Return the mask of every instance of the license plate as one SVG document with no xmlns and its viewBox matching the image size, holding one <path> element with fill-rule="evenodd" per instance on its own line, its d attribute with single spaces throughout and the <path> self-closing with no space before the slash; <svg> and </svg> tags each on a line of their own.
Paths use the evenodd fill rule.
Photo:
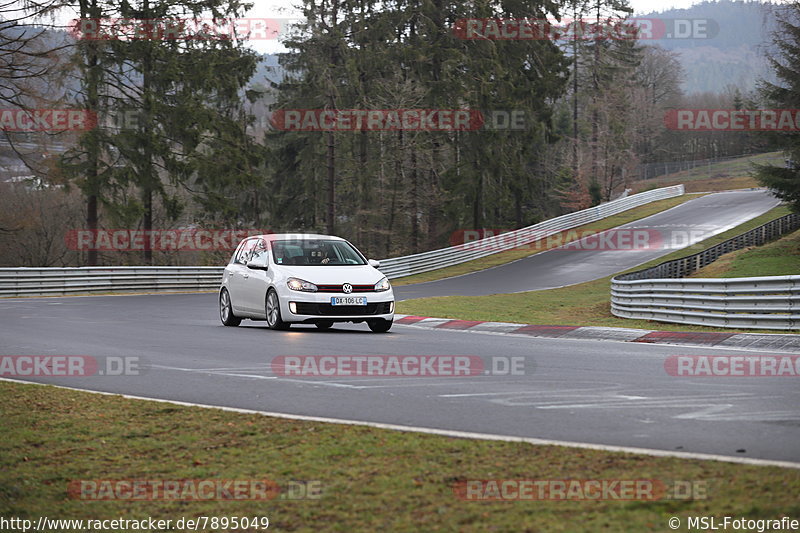
<svg viewBox="0 0 800 533">
<path fill-rule="evenodd" d="M 367 297 L 331 297 L 331 306 L 350 306 L 354 305 L 359 306 L 363 306 L 367 305 Z"/>
</svg>

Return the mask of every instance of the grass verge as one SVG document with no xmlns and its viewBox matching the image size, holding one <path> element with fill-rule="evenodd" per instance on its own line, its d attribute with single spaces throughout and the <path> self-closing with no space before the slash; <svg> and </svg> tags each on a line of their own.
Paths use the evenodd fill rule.
<svg viewBox="0 0 800 533">
<path fill-rule="evenodd" d="M 760 186 L 753 176 L 753 169 L 752 164 L 771 164 L 783 167 L 784 157 L 781 152 L 770 152 L 701 166 L 685 171 L 669 174 L 656 178 L 635 182 L 632 187 L 635 193 L 641 192 L 646 190 L 684 183 L 686 192 L 715 191 L 756 187 Z"/>
<path fill-rule="evenodd" d="M 669 324 L 652 321 L 618 318 L 610 313 L 610 281 L 612 276 L 563 288 L 538 291 L 486 296 L 455 296 L 424 298 L 405 301 L 397 303 L 397 312 L 401 314 L 472 320 L 499 321 L 538 324 L 622 327 L 679 331 L 719 331 L 718 328 L 677 324 Z M 629 270 L 633 271 L 695 253 L 788 213 L 788 207 L 780 206 L 739 226 L 691 246 Z M 762 330 L 738 330 L 725 328 L 726 332 L 757 332 Z"/>
<path fill-rule="evenodd" d="M 498 253 L 482 258 L 445 268 L 392 280 L 392 285 L 399 286 L 436 280 L 465 274 L 489 268 L 510 262 L 544 251 L 545 247 L 537 248 L 515 249 Z M 674 207 L 694 198 L 702 196 L 702 193 L 671 198 L 650 203 L 598 221 L 593 223 L 575 228 L 575 232 L 590 231 L 600 231 L 609 229 L 647 217 Z"/>
<path fill-rule="evenodd" d="M 0 382 L 3 438 L 0 444 L 0 516 L 37 520 L 39 516 L 80 519 L 146 518 L 171 519 L 217 516 L 269 517 L 271 531 L 668 531 L 667 521 L 673 516 L 679 517 L 685 529 L 688 516 L 731 515 L 760 520 L 800 516 L 800 470 L 788 469 L 526 444 L 469 440 L 352 426 L 296 421 L 91 394 L 49 387 Z M 244 480 L 266 478 L 281 483 L 291 480 L 317 481 L 322 490 L 320 499 L 253 501 L 81 501 L 67 496 L 67 484 L 74 480 L 188 480 L 211 479 Z M 452 484 L 474 479 L 601 480 L 659 480 L 669 487 L 680 481 L 694 482 L 706 494 L 704 499 L 643 501 L 551 501 L 467 502 L 457 498 Z"/>
<path fill-rule="evenodd" d="M 794 275 L 800 274 L 800 230 L 797 230 L 774 241 L 758 247 L 751 247 L 725 254 L 712 263 L 694 273 L 691 277 L 732 278 L 739 277 Z"/>
</svg>

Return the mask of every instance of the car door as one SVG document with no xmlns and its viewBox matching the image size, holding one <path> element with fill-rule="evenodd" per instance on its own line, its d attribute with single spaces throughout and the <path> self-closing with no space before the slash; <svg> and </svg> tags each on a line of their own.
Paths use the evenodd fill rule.
<svg viewBox="0 0 800 533">
<path fill-rule="evenodd" d="M 256 242 L 256 238 L 250 238 L 245 240 L 238 250 L 232 261 L 228 266 L 229 274 L 229 280 L 228 285 L 231 298 L 231 302 L 234 313 L 243 316 L 249 316 L 246 299 L 246 283 L 250 276 L 251 270 L 245 266 L 250 257 Z"/>
<path fill-rule="evenodd" d="M 242 297 L 244 309 L 247 313 L 265 317 L 265 310 L 266 292 L 273 272 L 268 267 L 266 270 L 262 269 L 250 268 L 245 267 L 248 271 L 248 275 L 244 276 L 243 291 Z M 254 240 L 248 260 L 264 265 L 268 265 L 268 246 L 266 241 L 260 237 Z"/>
</svg>

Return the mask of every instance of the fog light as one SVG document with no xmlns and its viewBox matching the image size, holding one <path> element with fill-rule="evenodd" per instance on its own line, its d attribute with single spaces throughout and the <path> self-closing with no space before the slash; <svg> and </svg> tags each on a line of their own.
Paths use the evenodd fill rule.
<svg viewBox="0 0 800 533">
<path fill-rule="evenodd" d="M 297 314 L 297 311 L 296 302 L 290 302 L 289 304 L 289 308 L 292 314 Z"/>
<path fill-rule="evenodd" d="M 390 304 L 389 312 L 392 313 L 394 312 L 394 302 L 393 300 Z"/>
</svg>

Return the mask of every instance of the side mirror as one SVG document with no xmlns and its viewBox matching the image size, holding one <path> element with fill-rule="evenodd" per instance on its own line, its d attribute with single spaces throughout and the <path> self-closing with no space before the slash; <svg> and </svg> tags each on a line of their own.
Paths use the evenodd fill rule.
<svg viewBox="0 0 800 533">
<path fill-rule="evenodd" d="M 368 262 L 369 265 L 376 269 L 380 267 L 380 262 L 378 261 L 373 259 L 369 259 Z"/>
<path fill-rule="evenodd" d="M 268 266 L 267 266 L 266 262 L 258 261 L 254 261 L 252 260 L 247 262 L 246 266 L 250 269 L 257 270 L 268 270 Z"/>
</svg>

